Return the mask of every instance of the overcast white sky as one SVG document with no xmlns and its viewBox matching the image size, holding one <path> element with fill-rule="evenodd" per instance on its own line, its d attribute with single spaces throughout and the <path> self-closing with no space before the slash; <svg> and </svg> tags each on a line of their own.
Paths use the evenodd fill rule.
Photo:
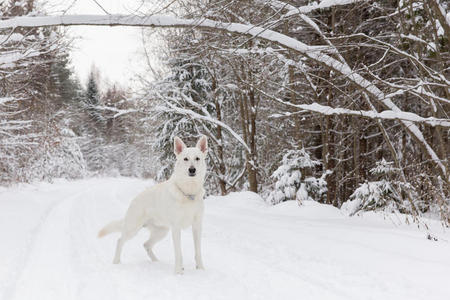
<svg viewBox="0 0 450 300">
<path fill-rule="evenodd" d="M 124 86 L 133 84 L 132 77 L 137 68 L 142 70 L 143 63 L 139 61 L 138 51 L 142 47 L 141 42 L 140 29 L 135 27 L 109 27 L 87 26 L 74 26 L 69 29 L 71 35 L 80 37 L 75 42 L 75 48 L 72 54 L 72 63 L 83 84 L 86 83 L 88 74 L 93 63 L 100 70 L 102 77 L 114 82 L 118 82 Z M 66 14 L 104 14 L 105 12 L 92 0 L 49 0 L 48 2 L 53 3 L 58 6 L 52 8 L 51 11 L 56 11 L 59 7 L 66 8 L 73 4 Z M 137 0 L 96 0 L 105 10 L 112 14 L 123 13 L 132 13 L 134 9 L 138 7 L 141 1 Z"/>
</svg>

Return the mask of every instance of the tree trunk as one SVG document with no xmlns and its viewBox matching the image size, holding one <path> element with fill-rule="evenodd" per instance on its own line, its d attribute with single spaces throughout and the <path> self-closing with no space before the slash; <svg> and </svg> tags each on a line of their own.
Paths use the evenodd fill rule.
<svg viewBox="0 0 450 300">
<path fill-rule="evenodd" d="M 217 126 L 216 129 L 217 131 L 216 136 L 217 142 L 218 140 L 217 149 L 218 167 L 219 175 L 218 182 L 221 194 L 222 196 L 227 194 L 225 177 L 226 169 L 224 159 L 223 139 L 222 130 L 222 126 Z M 216 113 L 216 117 L 218 121 L 222 122 L 222 113 L 220 104 L 217 98 L 216 90 L 217 88 L 217 84 L 215 78 L 212 81 L 212 85 L 213 97 L 215 105 Z"/>
</svg>

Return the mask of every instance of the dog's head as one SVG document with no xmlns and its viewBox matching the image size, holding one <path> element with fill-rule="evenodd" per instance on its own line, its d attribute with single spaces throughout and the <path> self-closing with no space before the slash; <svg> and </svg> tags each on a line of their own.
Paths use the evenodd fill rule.
<svg viewBox="0 0 450 300">
<path fill-rule="evenodd" d="M 178 137 L 174 137 L 174 152 L 176 156 L 175 172 L 178 176 L 185 177 L 193 179 L 201 179 L 203 180 L 206 174 L 206 163 L 205 161 L 208 149 L 207 140 L 206 136 L 202 136 L 198 141 L 196 147 L 187 147 L 182 140 Z"/>
</svg>

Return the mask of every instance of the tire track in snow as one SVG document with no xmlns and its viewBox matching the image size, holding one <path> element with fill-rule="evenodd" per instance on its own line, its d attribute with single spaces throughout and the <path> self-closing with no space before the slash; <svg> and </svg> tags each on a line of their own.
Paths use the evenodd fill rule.
<svg viewBox="0 0 450 300">
<path fill-rule="evenodd" d="M 37 234 L 39 233 L 48 216 L 51 212 L 59 203 L 55 201 L 45 210 L 34 229 L 30 232 L 30 236 L 23 251 L 24 253 L 24 258 L 20 260 L 20 262 L 15 271 L 10 279 L 10 283 L 6 287 L 3 292 L 2 299 L 11 299 L 16 289 L 17 282 L 22 275 L 24 270 L 30 259 L 30 251 L 35 243 Z"/>
<path fill-rule="evenodd" d="M 111 197 L 105 197 L 105 191 L 101 189 L 96 190 L 88 195 L 77 200 L 70 213 L 69 219 L 70 237 L 70 258 L 71 267 L 78 281 L 74 293 L 77 299 L 117 299 L 117 285 L 110 273 L 113 267 L 110 261 L 105 265 L 105 259 L 100 250 L 100 242 L 97 238 L 98 227 L 95 221 L 98 217 L 102 201 L 106 200 L 112 202 L 116 199 L 117 187 L 110 187 L 106 192 Z"/>
<path fill-rule="evenodd" d="M 106 185 L 100 184 L 93 189 L 91 193 L 77 199 L 70 213 L 69 220 L 71 252 L 70 264 L 74 277 L 78 279 L 74 291 L 77 299 L 122 299 L 121 294 L 125 289 L 136 294 L 133 290 L 141 288 L 140 280 L 136 286 L 130 278 L 147 276 L 149 261 L 143 248 L 139 248 L 145 263 L 140 264 L 139 269 L 128 270 L 129 264 L 119 265 L 113 265 L 112 260 L 116 238 L 98 240 L 97 235 L 98 230 L 108 222 L 118 216 L 122 216 L 133 197 L 134 193 L 139 193 L 148 183 L 136 182 L 136 187 L 127 185 L 114 184 L 110 178 Z M 141 297 L 144 299 L 149 297 Z"/>
<path fill-rule="evenodd" d="M 64 238 L 67 233 L 67 212 L 72 206 L 72 202 L 86 192 L 86 189 L 62 200 L 55 201 L 44 214 L 39 223 L 31 233 L 32 237 L 25 250 L 26 256 L 21 264 L 17 273 L 12 282 L 5 291 L 2 299 L 22 299 L 26 300 L 47 298 L 35 292 L 44 290 L 42 284 L 47 284 L 49 295 L 53 293 L 53 286 L 58 285 L 58 281 L 62 279 L 63 275 L 69 271 L 65 265 L 61 263 L 61 259 L 67 251 L 67 241 L 61 240 L 56 238 Z M 61 285 L 65 286 L 64 290 L 70 291 L 70 283 L 66 282 L 59 282 Z M 70 292 L 69 292 L 59 299 L 70 299 Z M 68 193 L 73 192 L 70 189 Z"/>
</svg>

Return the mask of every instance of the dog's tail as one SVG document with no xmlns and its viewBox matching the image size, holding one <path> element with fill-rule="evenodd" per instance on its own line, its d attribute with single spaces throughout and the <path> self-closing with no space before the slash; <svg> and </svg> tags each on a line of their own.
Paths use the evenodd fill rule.
<svg viewBox="0 0 450 300">
<path fill-rule="evenodd" d="M 102 237 L 111 233 L 120 231 L 123 225 L 123 220 L 117 220 L 111 222 L 102 228 L 98 233 L 98 238 L 102 238 Z"/>
</svg>

